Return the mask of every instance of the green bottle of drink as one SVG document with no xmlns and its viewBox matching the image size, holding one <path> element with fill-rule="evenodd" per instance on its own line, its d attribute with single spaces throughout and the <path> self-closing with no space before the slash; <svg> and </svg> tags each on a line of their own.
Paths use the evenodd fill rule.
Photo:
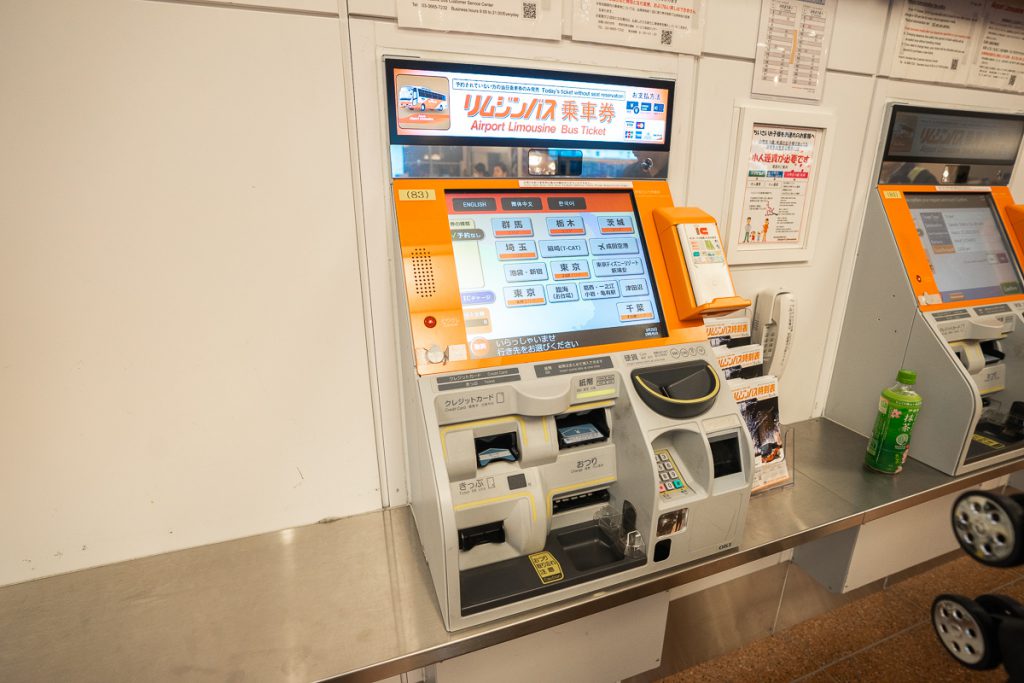
<svg viewBox="0 0 1024 683">
<path fill-rule="evenodd" d="M 872 470 L 889 474 L 895 474 L 901 471 L 908 454 L 912 429 L 922 405 L 922 398 L 912 388 L 916 381 L 916 372 L 910 370 L 902 369 L 898 372 L 896 384 L 883 390 L 879 402 L 879 410 L 868 445 L 865 460 L 865 466 Z"/>
</svg>

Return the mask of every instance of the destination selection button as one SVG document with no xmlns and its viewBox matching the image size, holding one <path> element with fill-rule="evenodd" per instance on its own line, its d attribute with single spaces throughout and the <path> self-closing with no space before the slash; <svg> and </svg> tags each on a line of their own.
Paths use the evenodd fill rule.
<svg viewBox="0 0 1024 683">
<path fill-rule="evenodd" d="M 630 214 L 617 216 L 598 216 L 598 224 L 602 234 L 629 234 L 634 232 L 634 217 Z"/>
<path fill-rule="evenodd" d="M 543 286 L 537 285 L 532 286 L 512 287 L 504 288 L 505 303 L 508 308 L 539 305 L 546 303 Z"/>
<path fill-rule="evenodd" d="M 626 297 L 641 296 L 650 296 L 648 283 L 643 279 L 629 279 L 627 280 L 621 280 L 619 284 L 622 292 L 622 296 Z"/>
<path fill-rule="evenodd" d="M 654 309 L 649 300 L 629 302 L 621 302 L 617 303 L 620 322 L 631 322 L 645 320 L 650 320 L 654 318 Z"/>
<path fill-rule="evenodd" d="M 607 282 L 603 282 L 585 283 L 581 284 L 582 298 L 586 300 L 617 298 L 619 294 L 617 283 L 612 280 Z"/>
<path fill-rule="evenodd" d="M 454 212 L 488 212 L 497 210 L 496 202 L 494 198 L 457 198 L 452 200 Z"/>
<path fill-rule="evenodd" d="M 536 244 L 534 240 L 520 240 L 516 241 L 498 241 L 495 246 L 499 260 L 533 259 L 537 257 Z"/>
<path fill-rule="evenodd" d="M 530 217 L 509 216 L 511 217 L 496 217 L 491 219 L 492 230 L 495 237 L 518 237 L 533 236 L 533 230 L 532 221 Z"/>
<path fill-rule="evenodd" d="M 589 240 L 591 252 L 595 255 L 631 254 L 635 254 L 639 253 L 639 246 L 636 238 L 620 237 L 615 238 L 595 238 Z"/>
<path fill-rule="evenodd" d="M 563 257 L 586 256 L 588 253 L 586 240 L 578 239 L 564 239 L 562 240 L 540 240 L 540 252 L 542 257 Z"/>
<path fill-rule="evenodd" d="M 539 262 L 524 264 L 517 264 L 510 263 L 504 264 L 504 268 L 505 280 L 510 283 L 519 282 L 541 281 L 548 279 L 548 272 L 547 263 Z"/>
<path fill-rule="evenodd" d="M 594 260 L 594 272 L 597 277 L 611 277 L 629 275 L 641 275 L 644 271 L 643 260 L 637 257 L 614 257 L 612 258 L 602 258 Z"/>
<path fill-rule="evenodd" d="M 576 283 L 566 283 L 564 284 L 550 284 L 546 286 L 548 301 L 552 303 L 575 301 L 579 300 L 579 293 Z"/>
<path fill-rule="evenodd" d="M 560 216 L 548 216 L 546 219 L 548 234 L 552 236 L 585 235 L 586 231 L 585 225 L 581 215 L 562 215 Z"/>
<path fill-rule="evenodd" d="M 553 279 L 558 280 L 578 280 L 590 278 L 590 268 L 587 259 L 572 259 L 574 260 L 556 261 L 550 262 Z"/>
</svg>

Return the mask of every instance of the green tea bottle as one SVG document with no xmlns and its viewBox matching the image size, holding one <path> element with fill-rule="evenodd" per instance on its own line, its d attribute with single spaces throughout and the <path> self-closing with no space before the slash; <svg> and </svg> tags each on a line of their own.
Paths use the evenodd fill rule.
<svg viewBox="0 0 1024 683">
<path fill-rule="evenodd" d="M 902 369 L 898 372 L 896 384 L 883 390 L 879 402 L 879 410 L 868 445 L 864 463 L 869 469 L 888 474 L 894 474 L 900 472 L 907 457 L 912 429 L 921 407 L 922 399 L 912 388 L 916 381 L 916 372 L 910 370 Z"/>
</svg>

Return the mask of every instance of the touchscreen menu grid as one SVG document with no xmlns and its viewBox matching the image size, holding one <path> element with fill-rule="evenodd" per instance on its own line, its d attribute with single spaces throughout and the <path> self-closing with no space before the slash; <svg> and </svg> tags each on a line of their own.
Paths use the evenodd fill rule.
<svg viewBox="0 0 1024 683">
<path fill-rule="evenodd" d="M 664 336 L 665 332 L 641 231 L 629 192 L 515 192 L 490 193 L 449 193 L 447 197 L 451 234 L 470 354 L 476 358 L 525 354 Z"/>
</svg>

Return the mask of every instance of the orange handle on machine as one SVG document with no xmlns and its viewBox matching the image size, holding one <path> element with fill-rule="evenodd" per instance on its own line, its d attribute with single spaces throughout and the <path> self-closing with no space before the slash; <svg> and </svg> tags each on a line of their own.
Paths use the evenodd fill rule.
<svg viewBox="0 0 1024 683">
<path fill-rule="evenodd" d="M 749 307 L 751 302 L 739 296 L 720 297 L 703 304 L 697 303 L 679 236 L 677 230 L 678 225 L 688 223 L 709 223 L 714 225 L 717 231 L 717 221 L 709 214 L 695 207 L 675 207 L 671 208 L 656 208 L 653 213 L 669 276 L 672 291 L 680 320 L 686 321 L 699 320 L 706 316 L 721 315 Z"/>
</svg>

